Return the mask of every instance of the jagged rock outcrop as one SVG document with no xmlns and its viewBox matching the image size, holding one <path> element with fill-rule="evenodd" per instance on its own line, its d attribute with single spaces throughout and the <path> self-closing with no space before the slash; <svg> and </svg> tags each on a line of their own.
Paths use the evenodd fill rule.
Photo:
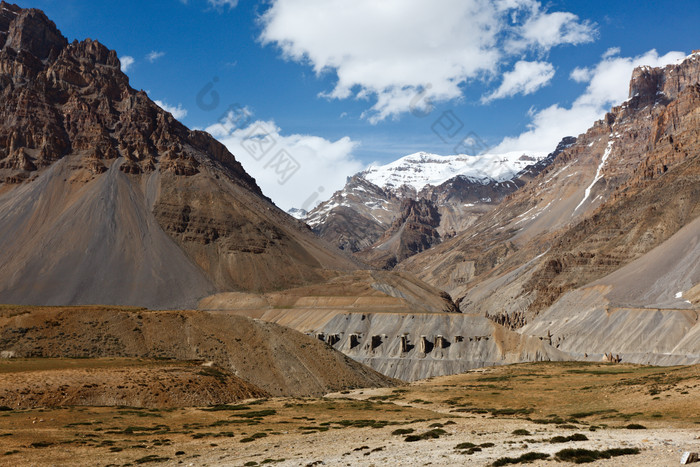
<svg viewBox="0 0 700 467">
<path fill-rule="evenodd" d="M 3 2 L 0 11 L 0 229 L 0 302 L 50 304 L 106 303 L 155 307 L 193 307 L 201 297 L 223 290 L 268 290 L 326 280 L 328 269 L 354 270 L 355 263 L 318 239 L 304 226 L 275 207 L 229 151 L 207 133 L 188 129 L 149 99 L 145 92 L 132 89 L 114 51 L 91 39 L 69 43 L 42 11 L 22 8 Z"/>
<path fill-rule="evenodd" d="M 384 269 L 391 269 L 402 260 L 422 251 L 426 250 L 439 243 L 441 239 L 437 229 L 440 224 L 440 215 L 438 209 L 431 201 L 424 199 L 416 200 L 409 198 L 402 201 L 400 214 L 372 247 L 358 253 L 357 256 L 369 264 Z"/>
<path fill-rule="evenodd" d="M 359 174 L 349 178 L 344 189 L 333 194 L 331 198 L 308 213 L 305 220 L 318 235 L 341 249 L 354 253 L 370 247 L 378 240 L 391 223 L 393 219 L 393 213 L 400 208 L 401 201 L 399 197 L 389 191 L 383 189 L 359 176 Z"/>
</svg>

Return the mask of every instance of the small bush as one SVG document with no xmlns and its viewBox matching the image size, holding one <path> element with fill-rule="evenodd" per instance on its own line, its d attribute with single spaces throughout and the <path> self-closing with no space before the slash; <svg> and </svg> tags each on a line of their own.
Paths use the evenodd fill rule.
<svg viewBox="0 0 700 467">
<path fill-rule="evenodd" d="M 638 454 L 641 451 L 637 448 L 614 448 L 603 451 L 582 449 L 573 449 L 569 448 L 560 451 L 556 454 L 556 458 L 561 461 L 573 462 L 577 464 L 594 462 L 600 459 L 607 459 L 618 456 Z"/>
<path fill-rule="evenodd" d="M 216 405 L 200 409 L 203 411 L 210 411 L 208 412 L 217 411 L 231 411 L 250 410 L 250 407 L 247 405 L 231 405 L 224 404 L 220 405 Z"/>
<path fill-rule="evenodd" d="M 397 429 L 392 432 L 392 435 L 407 435 L 413 433 L 415 430 L 411 428 L 400 428 L 402 429 Z"/>
<path fill-rule="evenodd" d="M 548 459 L 550 457 L 549 454 L 536 452 L 530 452 L 522 455 L 516 458 L 512 458 L 508 457 L 500 458 L 493 463 L 492 464 L 493 467 L 499 467 L 511 464 L 515 464 L 530 463 L 536 460 L 544 459 Z"/>
<path fill-rule="evenodd" d="M 410 435 L 405 438 L 405 442 L 412 442 L 429 439 L 436 439 L 443 435 L 447 433 L 444 429 L 436 428 L 431 430 L 430 430 L 419 435 Z"/>
<path fill-rule="evenodd" d="M 249 437 L 243 438 L 239 442 L 244 443 L 255 441 L 256 439 L 263 438 L 268 436 L 267 433 L 260 432 L 254 434 Z"/>
<path fill-rule="evenodd" d="M 528 431 L 529 430 L 524 429 L 517 429 L 512 432 L 513 435 L 522 436 L 527 436 L 532 434 Z"/>
<path fill-rule="evenodd" d="M 577 433 L 570 436 L 556 436 L 550 439 L 549 442 L 554 444 L 555 443 L 565 443 L 571 441 L 585 441 L 589 439 L 583 434 Z"/>
<path fill-rule="evenodd" d="M 477 445 L 473 443 L 467 442 L 463 442 L 465 443 L 461 443 L 456 446 L 455 447 L 456 450 L 460 450 L 469 449 L 476 447 Z"/>
<path fill-rule="evenodd" d="M 170 460 L 170 458 L 165 457 L 161 457 L 157 455 L 149 455 L 135 460 L 134 463 L 139 464 L 143 464 L 153 462 L 164 462 Z"/>
<path fill-rule="evenodd" d="M 34 442 L 30 444 L 30 447 L 37 448 L 42 448 L 51 446 L 53 443 L 45 441 L 37 441 L 39 442 Z"/>
<path fill-rule="evenodd" d="M 641 429 L 646 429 L 646 426 L 644 426 L 640 424 L 632 423 L 633 424 L 629 424 L 625 427 L 628 429 L 638 430 Z"/>
</svg>

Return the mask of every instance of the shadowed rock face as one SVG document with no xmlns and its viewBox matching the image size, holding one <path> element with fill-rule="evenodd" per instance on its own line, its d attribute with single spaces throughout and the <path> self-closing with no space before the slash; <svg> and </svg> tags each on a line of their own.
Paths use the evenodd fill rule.
<svg viewBox="0 0 700 467">
<path fill-rule="evenodd" d="M 98 303 L 147 306 L 155 308 L 193 307 L 199 298 L 215 292 L 234 289 L 260 291 L 317 282 L 327 277 L 326 269 L 355 270 L 355 264 L 313 236 L 307 227 L 278 210 L 225 147 L 203 131 L 190 131 L 149 99 L 145 92 L 132 90 L 115 52 L 92 40 L 69 43 L 42 11 L 22 8 L 2 2 L 0 13 L 0 231 L 0 302 L 56 305 Z"/>
<path fill-rule="evenodd" d="M 404 259 L 430 248 L 442 240 L 436 228 L 440 225 L 440 215 L 437 208 L 432 202 L 425 199 L 414 200 L 409 198 L 402 201 L 400 214 L 374 245 L 369 249 L 360 252 L 356 255 L 370 264 L 383 269 L 390 269 Z"/>
</svg>

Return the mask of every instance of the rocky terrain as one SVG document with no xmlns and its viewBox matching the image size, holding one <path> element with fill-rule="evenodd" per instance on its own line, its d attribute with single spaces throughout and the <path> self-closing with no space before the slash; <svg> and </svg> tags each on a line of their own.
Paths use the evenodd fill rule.
<svg viewBox="0 0 700 467">
<path fill-rule="evenodd" d="M 114 358 L 69 360 L 63 359 L 20 359 L 15 358 L 0 361 L 0 373 L 3 377 L 0 383 L 0 405 L 15 410 L 51 407 L 88 406 L 116 406 L 154 408 L 170 408 L 227 404 L 245 399 L 268 397 L 268 393 L 226 371 L 214 367 L 208 362 L 176 362 L 170 361 Z"/>
<path fill-rule="evenodd" d="M 97 459 L 104 464 L 221 465 L 387 465 L 507 465 L 508 458 L 517 464 L 531 458 L 537 466 L 571 465 L 594 456 L 607 456 L 590 465 L 625 466 L 629 465 L 662 466 L 677 465 L 683 451 L 698 451 L 698 366 L 665 368 L 585 363 L 537 363 L 478 370 L 461 375 L 437 378 L 397 388 L 345 391 L 317 399 L 279 398 L 247 400 L 236 404 L 170 409 L 127 407 L 69 407 L 3 411 L 0 420 L 0 448 L 4 461 L 16 465 L 94 465 Z"/>
<path fill-rule="evenodd" d="M 556 154 L 551 155 L 511 153 L 474 156 L 442 156 L 418 152 L 383 166 L 374 166 L 349 178 L 344 188 L 302 217 L 320 237 L 344 250 L 356 253 L 359 258 L 376 268 L 390 269 L 404 259 L 429 248 L 461 232 L 546 167 Z"/>
<path fill-rule="evenodd" d="M 617 107 L 562 153 L 540 174 L 462 234 L 425 254 L 406 259 L 399 268 L 416 272 L 423 280 L 443 286 L 460 304 L 462 311 L 485 315 L 520 332 L 553 339 L 557 347 L 580 355 L 613 351 L 638 362 L 692 362 L 700 359 L 700 349 L 697 344 L 698 319 L 692 291 L 698 279 L 694 233 L 698 211 L 698 102 L 698 84 L 700 80 L 700 55 L 695 53 L 682 62 L 662 69 L 638 68 L 631 79 L 629 100 Z M 639 336 L 660 335 L 660 341 L 653 345 Z"/>
<path fill-rule="evenodd" d="M 320 286 L 310 286 L 265 294 L 223 293 L 208 297 L 199 303 L 200 308 L 218 314 L 247 316 L 275 323 L 295 329 L 323 342 L 387 376 L 409 381 L 440 375 L 459 373 L 470 369 L 526 361 L 554 361 L 570 359 L 570 355 L 555 348 L 548 338 L 524 336 L 481 315 L 460 313 L 456 305 L 447 294 L 429 286 L 409 274 L 384 271 L 359 271 L 350 276 L 340 276 Z M 591 359 L 598 359 L 601 355 L 591 355 Z"/>
<path fill-rule="evenodd" d="M 17 358 L 94 358 L 117 357 L 164 359 L 183 361 L 194 360 L 208 362 L 271 395 L 302 396 L 321 395 L 328 392 L 351 388 L 392 385 L 398 383 L 356 362 L 315 339 L 281 326 L 238 316 L 192 311 L 151 311 L 144 309 L 124 309 L 89 307 L 63 308 L 41 308 L 5 306 L 0 309 L 0 348 L 4 354 Z"/>
<path fill-rule="evenodd" d="M 42 11 L 22 8 L 3 2 L 0 8 L 0 264 L 0 302 L 52 305 L 105 303 L 163 308 L 193 307 L 199 299 L 216 291 L 237 290 L 261 291 L 323 281 L 335 270 L 354 270 L 357 264 L 314 236 L 306 226 L 277 209 L 261 192 L 256 183 L 224 146 L 204 132 L 189 130 L 149 99 L 145 92 L 132 89 L 127 76 L 121 72 L 117 53 L 90 39 L 69 43 Z"/>
</svg>

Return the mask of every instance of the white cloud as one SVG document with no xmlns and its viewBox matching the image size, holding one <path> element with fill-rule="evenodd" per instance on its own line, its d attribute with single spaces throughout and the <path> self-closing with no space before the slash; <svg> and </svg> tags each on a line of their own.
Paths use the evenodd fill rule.
<svg viewBox="0 0 700 467">
<path fill-rule="evenodd" d="M 518 136 L 505 138 L 493 151 L 504 152 L 513 150 L 552 151 L 563 136 L 578 136 L 592 126 L 595 121 L 603 117 L 612 105 L 617 105 L 627 100 L 630 77 L 635 67 L 644 65 L 659 67 L 667 65 L 685 57 L 684 52 L 670 52 L 660 57 L 656 50 L 651 50 L 642 55 L 634 57 L 618 57 L 619 49 L 610 49 L 596 66 L 589 68 L 577 68 L 572 73 L 571 78 L 580 82 L 589 82 L 586 89 L 569 108 L 553 105 L 545 109 L 532 111 L 532 120 L 527 131 Z"/>
<path fill-rule="evenodd" d="M 492 100 L 513 96 L 519 94 L 527 95 L 535 92 L 542 87 L 547 85 L 555 75 L 555 71 L 553 65 L 547 62 L 538 62 L 518 61 L 515 65 L 512 71 L 504 73 L 502 82 L 498 89 L 482 99 L 482 102 L 488 102 Z"/>
<path fill-rule="evenodd" d="M 183 119 L 189 112 L 180 105 L 174 106 L 169 105 L 163 101 L 159 100 L 154 100 L 155 103 L 164 110 L 171 113 L 173 117 L 179 120 Z"/>
<path fill-rule="evenodd" d="M 576 15 L 566 12 L 558 12 L 548 13 L 540 9 L 539 5 L 535 5 L 531 14 L 517 32 L 516 37 L 510 40 L 507 45 L 515 51 L 521 51 L 531 47 L 535 47 L 545 51 L 557 46 L 564 44 L 576 45 L 593 41 L 595 37 L 595 27 L 587 21 L 580 22 Z"/>
<path fill-rule="evenodd" d="M 223 7 L 227 7 L 231 9 L 236 7 L 238 3 L 238 0 L 207 0 L 208 4 L 213 8 L 219 10 L 223 9 Z"/>
<path fill-rule="evenodd" d="M 592 73 L 590 69 L 581 67 L 577 67 L 570 73 L 570 79 L 576 82 L 580 83 L 584 83 L 590 81 L 592 77 Z"/>
<path fill-rule="evenodd" d="M 268 196 L 280 207 L 285 210 L 295 207 L 309 210 L 336 191 L 344 186 L 348 174 L 353 174 L 363 169 L 364 165 L 354 157 L 353 152 L 359 143 L 345 137 L 332 141 L 316 136 L 299 134 L 283 135 L 280 128 L 272 121 L 256 121 L 249 123 L 250 112 L 244 108 L 246 123 L 241 127 L 235 123 L 241 121 L 240 114 L 229 113 L 227 120 L 210 126 L 206 130 L 225 145 L 250 174 L 256 179 L 264 194 Z"/>
<path fill-rule="evenodd" d="M 619 47 L 612 47 L 607 50 L 602 56 L 603 60 L 608 58 L 619 55 L 621 52 L 621 48 Z"/>
<path fill-rule="evenodd" d="M 165 52 L 159 51 L 151 51 L 146 57 L 149 62 L 153 63 L 158 59 L 165 55 Z"/>
<path fill-rule="evenodd" d="M 120 56 L 121 70 L 122 72 L 126 73 L 131 67 L 135 62 L 134 58 L 130 56 L 122 56 L 121 58 Z"/>
<path fill-rule="evenodd" d="M 263 14 L 261 40 L 265 44 L 274 44 L 280 48 L 285 58 L 310 65 L 316 73 L 333 72 L 338 76 L 334 88 L 323 95 L 332 99 L 359 98 L 372 98 L 374 103 L 364 116 L 374 123 L 424 105 L 415 100 L 424 91 L 421 102 L 450 100 L 462 97 L 462 86 L 476 80 L 492 79 L 500 70 L 509 68 L 515 60 L 526 60 L 528 54 L 543 54 L 556 45 L 582 43 L 593 39 L 596 26 L 581 21 L 572 13 L 548 12 L 537 0 L 443 0 L 432 2 L 421 0 L 359 0 L 349 3 L 344 0 L 272 0 L 270 8 Z"/>
</svg>

